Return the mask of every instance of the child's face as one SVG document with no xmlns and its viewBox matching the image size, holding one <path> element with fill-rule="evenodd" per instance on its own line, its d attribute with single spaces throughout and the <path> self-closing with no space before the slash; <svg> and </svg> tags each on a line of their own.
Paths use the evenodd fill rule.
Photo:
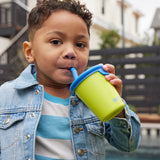
<svg viewBox="0 0 160 160">
<path fill-rule="evenodd" d="M 43 24 L 41 28 L 37 30 L 32 41 L 25 44 L 28 44 L 23 46 L 29 46 L 31 50 L 25 50 L 29 47 L 24 47 L 26 57 L 30 63 L 35 63 L 37 70 L 37 76 L 40 83 L 48 85 L 52 83 L 59 84 L 68 84 L 72 83 L 73 79 L 70 69 L 72 67 L 76 67 L 78 74 L 82 73 L 85 69 L 88 61 L 89 49 L 89 35 L 87 27 L 83 19 L 76 15 L 64 10 L 59 10 L 61 11 L 53 12 L 51 15 Z"/>
</svg>

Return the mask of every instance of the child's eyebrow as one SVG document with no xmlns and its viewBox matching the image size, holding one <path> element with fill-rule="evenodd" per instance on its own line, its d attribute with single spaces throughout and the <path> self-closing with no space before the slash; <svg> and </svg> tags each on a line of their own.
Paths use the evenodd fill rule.
<svg viewBox="0 0 160 160">
<path fill-rule="evenodd" d="M 49 35 L 56 34 L 60 36 L 65 37 L 65 34 L 59 31 L 50 31 L 52 32 L 48 32 L 47 35 Z M 89 40 L 89 36 L 87 36 L 83 34 L 79 34 L 79 36 L 77 33 L 76 38 L 77 39 L 84 39 L 82 38 Z"/>
<path fill-rule="evenodd" d="M 58 34 L 56 35 L 64 36 L 64 34 L 62 32 L 58 31 L 50 31 L 52 32 L 48 32 L 47 35 Z"/>
</svg>

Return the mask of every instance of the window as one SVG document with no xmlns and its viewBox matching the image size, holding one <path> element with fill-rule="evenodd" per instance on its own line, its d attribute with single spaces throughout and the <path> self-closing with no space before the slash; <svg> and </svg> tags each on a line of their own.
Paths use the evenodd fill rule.
<svg viewBox="0 0 160 160">
<path fill-rule="evenodd" d="M 105 12 L 105 0 L 102 0 L 102 8 L 101 12 L 104 16 Z"/>
<path fill-rule="evenodd" d="M 136 16 L 135 21 L 135 30 L 137 34 L 138 32 L 138 18 Z"/>
<path fill-rule="evenodd" d="M 9 3 L 5 3 L 1 5 L 0 8 L 0 24 L 3 25 L 10 25 L 11 23 L 11 5 Z"/>
</svg>

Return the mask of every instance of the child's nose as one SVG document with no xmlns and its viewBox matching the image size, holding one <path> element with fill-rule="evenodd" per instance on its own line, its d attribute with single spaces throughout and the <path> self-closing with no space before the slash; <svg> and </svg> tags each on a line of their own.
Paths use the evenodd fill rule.
<svg viewBox="0 0 160 160">
<path fill-rule="evenodd" d="M 66 49 L 64 53 L 63 57 L 67 59 L 76 59 L 76 53 L 73 47 L 69 47 L 71 48 Z"/>
<path fill-rule="evenodd" d="M 69 54 L 65 56 L 65 58 L 70 59 L 75 59 L 77 57 L 73 56 L 75 55 Z"/>
</svg>

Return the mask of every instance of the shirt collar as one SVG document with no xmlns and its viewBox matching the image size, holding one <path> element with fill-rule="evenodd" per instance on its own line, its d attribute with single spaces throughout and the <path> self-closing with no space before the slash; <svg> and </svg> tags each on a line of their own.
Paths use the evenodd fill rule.
<svg viewBox="0 0 160 160">
<path fill-rule="evenodd" d="M 16 89 L 24 89 L 30 87 L 34 85 L 37 85 L 38 83 L 36 79 L 35 79 L 33 75 L 36 71 L 36 68 L 34 64 L 30 64 L 20 75 L 17 79 L 16 81 L 15 88 Z"/>
</svg>

